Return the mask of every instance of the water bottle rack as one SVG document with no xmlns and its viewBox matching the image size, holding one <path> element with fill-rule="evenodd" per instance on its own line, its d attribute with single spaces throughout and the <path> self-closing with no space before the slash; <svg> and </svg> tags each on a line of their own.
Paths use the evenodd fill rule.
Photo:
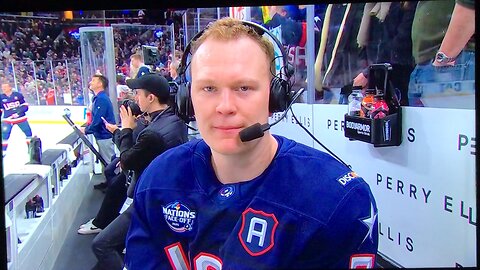
<svg viewBox="0 0 480 270">
<path fill-rule="evenodd" d="M 345 119 L 344 136 L 352 140 L 357 140 L 369 143 L 374 145 L 374 147 L 399 146 L 402 141 L 402 121 L 401 108 L 397 111 L 399 112 L 388 115 L 384 118 L 380 119 L 373 119 L 350 116 L 345 113 Z"/>
</svg>

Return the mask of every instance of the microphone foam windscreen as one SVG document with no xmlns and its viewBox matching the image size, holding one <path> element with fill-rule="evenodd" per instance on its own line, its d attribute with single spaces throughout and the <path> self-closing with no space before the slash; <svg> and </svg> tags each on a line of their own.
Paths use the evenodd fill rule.
<svg viewBox="0 0 480 270">
<path fill-rule="evenodd" d="M 260 123 L 257 123 L 253 125 L 246 128 L 239 132 L 239 135 L 242 142 L 246 142 L 249 141 L 262 137 L 264 134 L 264 132 Z"/>
</svg>

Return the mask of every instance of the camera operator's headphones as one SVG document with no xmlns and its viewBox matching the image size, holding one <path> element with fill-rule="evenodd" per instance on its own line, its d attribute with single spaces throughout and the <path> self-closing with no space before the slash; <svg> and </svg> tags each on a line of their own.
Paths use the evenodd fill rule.
<svg viewBox="0 0 480 270">
<path fill-rule="evenodd" d="M 290 63 L 288 63 L 287 56 L 282 43 L 268 30 L 264 27 L 255 23 L 247 21 L 241 21 L 242 25 L 249 27 L 261 36 L 265 33 L 271 38 L 280 50 L 282 55 L 283 63 L 279 74 L 275 74 L 272 79 L 270 84 L 269 107 L 270 113 L 285 111 L 292 101 L 294 94 L 291 89 L 290 79 L 294 72 L 294 70 Z M 191 43 L 196 40 L 204 33 L 205 29 L 195 35 L 187 45 L 183 54 L 179 67 L 179 76 L 181 80 L 176 96 L 177 112 L 182 119 L 186 122 L 194 121 L 194 111 L 191 99 L 190 89 L 191 83 L 187 80 L 186 75 L 187 68 L 190 63 L 187 64 L 188 55 L 191 54 Z"/>
</svg>

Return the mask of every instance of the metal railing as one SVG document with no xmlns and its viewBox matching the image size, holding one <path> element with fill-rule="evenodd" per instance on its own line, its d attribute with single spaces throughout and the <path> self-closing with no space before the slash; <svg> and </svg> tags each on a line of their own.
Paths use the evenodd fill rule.
<svg viewBox="0 0 480 270">
<path fill-rule="evenodd" d="M 13 87 L 24 95 L 26 101 L 31 105 L 86 105 L 85 98 L 88 94 L 84 93 L 81 76 L 81 60 L 77 58 L 54 60 L 42 60 L 34 61 L 30 60 L 22 61 L 9 61 L 5 60 L 0 63 L 0 78 L 4 81 L 11 83 Z"/>
</svg>

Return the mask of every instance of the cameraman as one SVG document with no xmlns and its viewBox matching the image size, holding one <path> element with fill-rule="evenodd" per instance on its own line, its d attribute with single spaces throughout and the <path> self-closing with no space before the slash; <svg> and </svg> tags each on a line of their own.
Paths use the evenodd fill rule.
<svg viewBox="0 0 480 270">
<path fill-rule="evenodd" d="M 132 132 L 135 141 L 138 135 L 141 130 L 146 127 L 145 124 L 146 121 L 138 105 L 136 104 L 133 96 L 129 96 L 120 102 L 119 103 L 119 108 L 125 105 L 125 108 L 130 107 L 132 114 L 136 117 L 136 121 L 137 125 Z M 94 185 L 94 189 L 104 190 L 111 185 L 114 180 L 118 175 L 120 157 L 116 156 L 104 169 L 104 173 L 106 181 L 98 184 Z M 121 132 L 118 132 L 113 135 L 113 141 L 118 148 L 120 146 Z M 118 127 L 114 125 L 105 126 L 109 132 L 113 134 L 115 130 L 118 130 Z M 126 199 L 123 197 L 122 202 Z"/>
<path fill-rule="evenodd" d="M 104 190 L 105 196 L 95 217 L 91 219 L 86 223 L 81 225 L 78 230 L 78 233 L 83 235 L 90 234 L 96 234 L 106 227 L 117 217 L 122 206 L 127 197 L 127 175 L 128 171 L 124 172 L 119 172 L 120 166 L 120 157 L 116 157 L 106 166 L 104 171 L 106 182 L 94 185 L 94 189 L 100 189 Z M 133 100 L 124 100 L 121 105 L 122 107 L 129 108 L 136 117 L 136 127 L 132 130 L 132 135 L 135 140 L 143 129 L 147 126 L 147 122 L 138 105 Z M 118 148 L 122 143 L 122 132 L 115 132 L 113 139 Z M 110 124 L 106 124 L 108 130 L 112 133 L 117 130 L 120 131 L 117 126 Z"/>
<path fill-rule="evenodd" d="M 127 84 L 135 93 L 135 99 L 148 123 L 147 127 L 140 132 L 135 142 L 132 130 L 136 127 L 136 119 L 130 107 L 121 106 L 120 113 L 122 127 L 121 131 L 114 125 L 106 123 L 107 128 L 113 131 L 115 137 L 119 134 L 120 165 L 123 171 L 128 173 L 128 177 L 131 182 L 127 194 L 132 199 L 136 180 L 153 159 L 168 149 L 187 142 L 187 129 L 183 122 L 174 113 L 173 109 L 167 105 L 170 95 L 169 84 L 165 78 L 157 74 L 147 74 L 135 79 L 127 80 Z M 94 269 L 122 269 L 123 261 L 117 250 L 122 250 L 131 219 L 131 206 L 119 216 L 96 236 L 92 244 L 92 248 L 99 261 Z"/>
</svg>

